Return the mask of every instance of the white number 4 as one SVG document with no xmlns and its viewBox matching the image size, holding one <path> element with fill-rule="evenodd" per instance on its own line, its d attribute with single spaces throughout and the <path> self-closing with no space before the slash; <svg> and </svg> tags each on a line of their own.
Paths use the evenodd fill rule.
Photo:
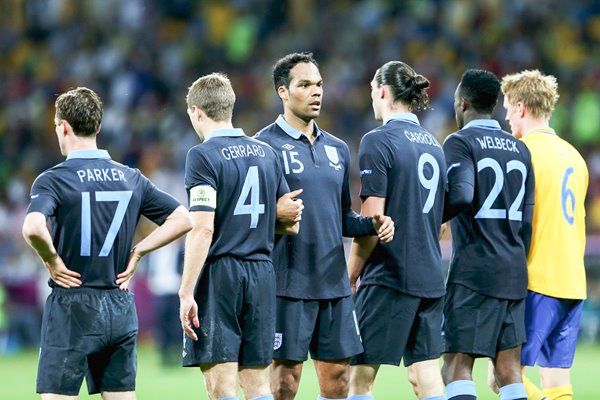
<svg viewBox="0 0 600 400">
<path fill-rule="evenodd" d="M 265 205 L 260 203 L 259 175 L 257 166 L 251 166 L 248 171 L 239 197 L 234 210 L 234 215 L 251 215 L 250 227 L 252 229 L 257 227 L 259 216 L 265 212 Z M 250 204 L 246 204 L 246 200 L 250 194 Z"/>
</svg>

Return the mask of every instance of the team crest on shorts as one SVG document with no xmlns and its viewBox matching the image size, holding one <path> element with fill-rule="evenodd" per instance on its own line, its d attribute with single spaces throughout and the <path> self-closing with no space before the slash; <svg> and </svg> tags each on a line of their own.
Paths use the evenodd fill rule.
<svg viewBox="0 0 600 400">
<path fill-rule="evenodd" d="M 330 166 L 338 170 L 342 168 L 339 164 L 339 157 L 336 148 L 332 146 L 324 145 L 324 149 L 327 156 L 330 162 Z"/>
<path fill-rule="evenodd" d="M 274 350 L 278 350 L 281 347 L 282 343 L 282 333 L 275 333 L 274 342 Z"/>
</svg>

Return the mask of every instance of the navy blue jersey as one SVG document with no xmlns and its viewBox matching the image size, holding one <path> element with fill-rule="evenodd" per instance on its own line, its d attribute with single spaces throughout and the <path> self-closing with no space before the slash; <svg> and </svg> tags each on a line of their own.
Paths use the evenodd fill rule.
<svg viewBox="0 0 600 400">
<path fill-rule="evenodd" d="M 102 150 L 73 151 L 65 161 L 39 175 L 32 186 L 30 204 L 27 212 L 42 212 L 50 222 L 54 246 L 68 268 L 81 274 L 82 287 L 117 288 L 116 275 L 124 271 L 127 265 L 138 220 L 141 214 L 160 225 L 179 205 L 176 199 L 156 188 L 139 170 L 130 168 L 112 160 L 106 151 Z M 51 279 L 50 286 L 57 286 Z"/>
<path fill-rule="evenodd" d="M 277 156 L 272 148 L 267 144 L 246 136 L 241 129 L 226 129 L 213 132 L 204 142 L 190 149 L 187 155 L 185 174 L 185 183 L 191 211 L 214 211 L 215 215 L 213 237 L 207 260 L 222 256 L 228 256 L 250 261 L 271 260 L 275 233 L 277 199 L 289 191 L 281 170 Z"/>
<path fill-rule="evenodd" d="M 453 253 L 451 261 L 448 282 L 461 284 L 483 295 L 505 299 L 520 299 L 527 296 L 527 272 L 526 268 L 528 233 L 523 227 L 530 224 L 531 211 L 534 201 L 534 179 L 530 153 L 523 143 L 501 129 L 496 120 L 476 120 L 470 122 L 461 130 L 449 136 L 443 146 L 448 168 L 449 197 L 462 196 L 460 187 L 473 194 L 466 196 L 472 201 L 451 221 Z"/>
<path fill-rule="evenodd" d="M 359 162 L 361 174 L 361 198 L 372 196 L 386 198 L 385 211 L 395 222 L 394 240 L 388 244 L 378 243 L 363 270 L 360 284 L 378 284 L 417 297 L 442 297 L 445 292 L 444 278 L 442 270 L 439 236 L 443 213 L 446 179 L 444 154 L 440 145 L 432 135 L 420 126 L 415 115 L 411 113 L 402 113 L 363 136 L 359 151 Z"/>
<path fill-rule="evenodd" d="M 291 190 L 303 188 L 302 198 L 304 206 L 299 234 L 295 236 L 277 236 L 273 260 L 276 269 L 277 295 L 301 299 L 326 299 L 343 297 L 351 294 L 347 270 L 342 236 L 357 236 L 375 234 L 372 224 L 372 218 L 362 217 L 352 210 L 349 183 L 350 154 L 347 144 L 315 126 L 317 136 L 313 144 L 301 132 L 292 128 L 281 115 L 276 122 L 266 127 L 257 134 L 257 138 L 270 144 L 280 156 L 286 179 Z"/>
</svg>

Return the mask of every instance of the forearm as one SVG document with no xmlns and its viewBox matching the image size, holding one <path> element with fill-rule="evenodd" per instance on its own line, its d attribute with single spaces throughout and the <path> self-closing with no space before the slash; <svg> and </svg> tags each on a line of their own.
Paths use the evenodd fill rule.
<svg viewBox="0 0 600 400">
<path fill-rule="evenodd" d="M 162 225 L 156 229 L 134 247 L 133 251 L 141 257 L 173 241 L 191 230 L 193 226 L 192 220 L 186 208 L 182 206 L 180 206 L 170 214 Z"/>
<path fill-rule="evenodd" d="M 28 213 L 25 219 L 22 232 L 24 238 L 29 245 L 36 251 L 38 255 L 45 263 L 57 257 L 57 252 L 52 242 L 51 236 L 46 225 L 46 220 L 44 215 L 38 212 Z"/>
<path fill-rule="evenodd" d="M 212 230 L 201 226 L 196 226 L 187 235 L 185 243 L 185 249 L 184 266 L 181 284 L 179 292 L 180 297 L 185 296 L 193 296 L 194 290 L 202 269 L 207 257 L 212 240 Z"/>
<path fill-rule="evenodd" d="M 377 234 L 373 226 L 373 220 L 371 216 L 362 216 L 357 213 L 352 209 L 348 209 L 343 213 L 342 228 L 342 235 L 346 237 L 359 237 L 373 235 Z"/>
<path fill-rule="evenodd" d="M 467 182 L 457 182 L 459 183 L 450 184 L 450 190 L 445 195 L 445 200 L 443 222 L 446 222 L 453 218 L 459 214 L 472 203 L 474 195 L 474 189 L 473 185 Z"/>
<path fill-rule="evenodd" d="M 276 229 L 275 233 L 279 235 L 295 235 L 299 234 L 300 222 L 293 222 L 293 223 L 277 221 L 276 224 Z"/>
<path fill-rule="evenodd" d="M 367 236 L 365 237 L 355 238 L 352 244 L 348 262 L 348 273 L 351 285 L 354 286 L 363 269 L 368 259 L 377 245 L 378 239 L 377 237 Z"/>
</svg>

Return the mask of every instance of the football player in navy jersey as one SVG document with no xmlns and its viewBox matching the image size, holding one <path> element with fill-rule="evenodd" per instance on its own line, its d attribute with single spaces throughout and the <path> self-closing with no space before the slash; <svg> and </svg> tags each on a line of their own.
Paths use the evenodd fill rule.
<svg viewBox="0 0 600 400">
<path fill-rule="evenodd" d="M 356 238 L 352 246 L 348 264 L 350 282 L 356 292 L 355 300 L 359 326 L 365 351 L 354 358 L 350 378 L 350 400 L 372 400 L 372 389 L 380 364 L 399 365 L 401 358 L 409 369 L 409 378 L 419 398 L 431 400 L 445 399 L 439 364 L 442 349 L 441 328 L 445 288 L 439 240 L 443 214 L 446 179 L 444 155 L 441 146 L 433 135 L 421 126 L 415 112 L 427 108 L 429 101 L 428 93 L 429 81 L 402 61 L 390 61 L 377 70 L 371 83 L 371 97 L 375 118 L 384 123 L 363 136 L 359 150 L 362 208 L 362 215 L 387 214 L 397 222 L 394 240 L 388 244 L 379 243 L 371 237 Z M 359 276 L 361 282 L 356 290 Z"/>
<path fill-rule="evenodd" d="M 38 176 L 31 189 L 31 200 L 23 226 L 23 237 L 39 255 L 50 275 L 49 285 L 53 288 L 44 308 L 41 345 L 36 389 L 43 399 L 71 399 L 78 394 L 85 375 L 89 393 L 102 393 L 103 399 L 122 400 L 135 399 L 137 316 L 132 294 L 127 291 L 128 284 L 141 258 L 148 253 L 178 238 L 192 228 L 192 221 L 188 211 L 169 195 L 159 190 L 137 170 L 113 161 L 105 150 L 97 150 L 96 137 L 100 130 L 103 107 L 100 98 L 90 88 L 78 87 L 59 96 L 56 101 L 55 129 L 61 152 L 68 159 Z M 161 226 L 132 248 L 132 242 L 137 223 L 142 214 Z"/>
<path fill-rule="evenodd" d="M 448 169 L 448 188 L 444 219 L 451 219 L 453 253 L 448 278 L 443 330 L 445 341 L 443 376 L 445 382 L 448 399 L 465 400 L 476 398 L 475 386 L 472 380 L 472 369 L 475 357 L 490 357 L 494 363 L 501 399 L 523 399 L 527 397 L 521 380 L 520 363 L 521 345 L 526 341 L 524 324 L 525 300 L 527 293 L 527 257 L 531 235 L 534 197 L 534 178 L 530 153 L 524 144 L 502 129 L 497 121 L 490 118 L 500 91 L 500 82 L 492 72 L 472 69 L 464 73 L 456 90 L 454 105 L 457 124 L 460 130 L 448 136 L 443 145 Z"/>
<path fill-rule="evenodd" d="M 273 72 L 274 87 L 283 104 L 284 112 L 276 121 L 259 132 L 256 137 L 272 146 L 279 156 L 285 177 L 292 190 L 303 189 L 302 196 L 305 207 L 302 216 L 302 228 L 297 236 L 277 236 L 273 260 L 275 265 L 277 285 L 277 326 L 274 344 L 275 350 L 272 379 L 272 392 L 276 400 L 293 399 L 297 393 L 303 362 L 307 359 L 309 350 L 316 367 L 320 388 L 320 397 L 331 399 L 347 398 L 349 361 L 352 356 L 362 352 L 362 348 L 347 273 L 342 236 L 378 235 L 384 243 L 393 238 L 393 222 L 387 216 L 361 217 L 352 210 L 348 179 L 350 163 L 349 148 L 344 142 L 319 128 L 314 120 L 320 114 L 323 91 L 323 82 L 316 62 L 311 53 L 292 53 L 276 62 Z"/>
<path fill-rule="evenodd" d="M 275 236 L 277 201 L 289 192 L 277 155 L 268 144 L 246 136 L 242 129 L 233 129 L 232 120 L 235 94 L 227 77 L 218 72 L 198 78 L 190 87 L 186 99 L 189 118 L 202 143 L 190 149 L 187 156 L 185 171 L 185 182 L 191 214 L 195 224 L 186 241 L 183 273 L 180 291 L 180 317 L 184 333 L 183 366 L 199 366 L 204 375 L 208 394 L 211 399 L 237 399 L 238 380 L 247 399 L 270 399 L 270 376 L 268 367 L 272 360 L 275 325 L 275 279 L 271 256 Z M 288 199 L 296 205 L 296 217 L 286 225 L 280 227 L 283 233 L 297 234 L 302 203 Z"/>
</svg>

